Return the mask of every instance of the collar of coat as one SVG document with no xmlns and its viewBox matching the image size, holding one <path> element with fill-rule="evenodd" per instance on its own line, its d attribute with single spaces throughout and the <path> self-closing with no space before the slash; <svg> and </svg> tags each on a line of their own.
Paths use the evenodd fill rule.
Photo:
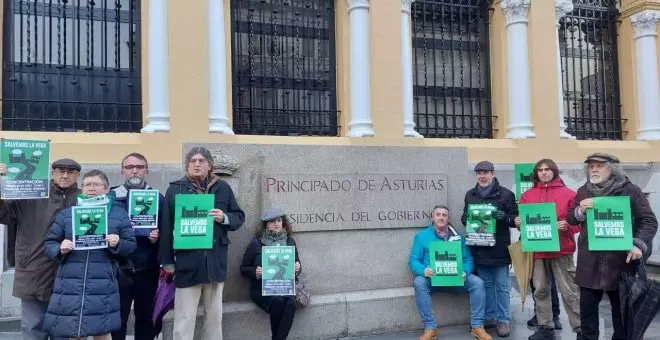
<svg viewBox="0 0 660 340">
<path fill-rule="evenodd" d="M 448 242 L 451 241 L 458 241 L 461 239 L 461 235 L 457 232 L 451 224 L 449 225 L 448 226 L 448 230 L 447 230 L 449 237 L 447 240 Z M 440 236 L 437 234 L 437 230 L 436 230 L 434 225 L 432 224 L 431 226 L 436 234 L 436 236 Z"/>
<path fill-rule="evenodd" d="M 123 184 L 115 188 L 111 189 L 114 193 L 115 195 L 115 199 L 120 200 L 126 200 L 131 189 L 128 188 Z M 153 189 L 151 186 L 146 183 L 145 182 L 145 186 L 142 190 L 149 190 Z"/>
</svg>

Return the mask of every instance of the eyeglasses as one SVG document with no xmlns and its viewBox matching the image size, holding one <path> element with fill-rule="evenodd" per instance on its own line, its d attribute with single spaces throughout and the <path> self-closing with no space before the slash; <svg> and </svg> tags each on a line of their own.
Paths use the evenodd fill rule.
<svg viewBox="0 0 660 340">
<path fill-rule="evenodd" d="M 83 183 L 83 187 L 88 188 L 96 188 L 105 187 L 105 185 L 106 184 L 93 182 Z"/>
<path fill-rule="evenodd" d="M 144 165 L 141 164 L 137 165 L 125 165 L 123 168 L 126 170 L 131 170 L 135 169 L 139 170 L 143 170 L 147 167 Z"/>
<path fill-rule="evenodd" d="M 56 168 L 58 169 L 54 169 L 53 172 L 59 175 L 67 174 L 70 175 L 74 175 L 78 173 L 78 171 L 73 169 L 66 169 Z"/>
</svg>

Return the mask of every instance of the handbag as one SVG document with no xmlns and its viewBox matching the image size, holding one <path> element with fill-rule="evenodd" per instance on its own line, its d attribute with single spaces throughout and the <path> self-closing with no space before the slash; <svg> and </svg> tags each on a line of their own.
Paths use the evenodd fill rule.
<svg viewBox="0 0 660 340">
<path fill-rule="evenodd" d="M 124 260 L 121 265 L 118 260 L 112 260 L 113 273 L 118 283 L 119 288 L 123 288 L 132 285 L 133 281 L 133 275 L 135 271 L 134 265 L 133 265 L 132 261 L 128 260 Z"/>
<path fill-rule="evenodd" d="M 295 305 L 296 309 L 301 309 L 307 306 L 310 302 L 311 297 L 311 293 L 302 280 L 296 278 L 295 285 L 295 289 L 296 293 L 295 298 Z"/>
</svg>

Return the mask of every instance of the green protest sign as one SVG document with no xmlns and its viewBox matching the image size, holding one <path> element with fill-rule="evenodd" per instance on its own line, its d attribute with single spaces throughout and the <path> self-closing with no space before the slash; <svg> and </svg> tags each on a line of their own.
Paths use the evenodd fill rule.
<svg viewBox="0 0 660 340">
<path fill-rule="evenodd" d="M 515 187 L 515 197 L 519 200 L 522 194 L 527 190 L 533 187 L 533 183 L 532 180 L 535 163 L 518 163 L 514 165 Z"/>
<path fill-rule="evenodd" d="M 262 296 L 269 296 L 284 295 L 288 296 L 295 295 L 295 246 L 262 246 Z"/>
<path fill-rule="evenodd" d="M 74 206 L 72 209 L 72 230 L 74 250 L 81 250 L 107 248 L 107 217 L 108 211 L 106 206 L 87 207 L 79 206 Z"/>
<path fill-rule="evenodd" d="M 430 244 L 430 261 L 434 274 L 431 278 L 431 282 L 432 286 L 464 286 L 463 271 L 463 266 L 462 245 L 460 241 L 435 241 Z"/>
<path fill-rule="evenodd" d="M 479 246 L 495 246 L 495 232 L 496 222 L 492 215 L 493 212 L 497 210 L 497 208 L 489 204 L 468 204 L 468 214 L 466 224 L 466 242 L 468 245 Z"/>
<path fill-rule="evenodd" d="M 174 249 L 211 249 L 213 245 L 213 239 L 214 223 L 213 218 L 210 214 L 210 210 L 214 208 L 214 200 L 215 196 L 211 194 L 177 194 L 175 197 L 175 212 L 174 241 L 173 245 Z"/>
<path fill-rule="evenodd" d="M 0 195 L 2 199 L 22 199 L 45 198 L 49 197 L 50 181 L 50 141 L 46 140 L 23 140 L 0 138 L 0 162 L 7 166 L 7 175 L 0 177 Z"/>
<path fill-rule="evenodd" d="M 559 233 L 557 223 L 556 208 L 555 203 L 536 203 L 532 204 L 519 204 L 519 215 L 522 221 L 521 226 L 522 249 L 526 252 L 555 252 L 560 250 Z"/>
<path fill-rule="evenodd" d="M 134 228 L 156 228 L 158 219 L 159 194 L 159 190 L 130 190 L 129 199 L 129 216 Z"/>
<path fill-rule="evenodd" d="M 587 209 L 587 214 L 586 218 L 588 238 L 588 248 L 592 251 L 628 251 L 632 249 L 633 243 L 630 196 L 610 196 L 608 197 L 593 197 L 594 205 L 593 209 Z"/>
</svg>

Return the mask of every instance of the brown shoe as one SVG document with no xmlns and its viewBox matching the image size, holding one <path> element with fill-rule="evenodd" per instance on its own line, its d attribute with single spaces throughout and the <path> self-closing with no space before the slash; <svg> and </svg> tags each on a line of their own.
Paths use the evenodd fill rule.
<svg viewBox="0 0 660 340">
<path fill-rule="evenodd" d="M 437 330 L 435 329 L 425 329 L 423 334 L 420 336 L 419 340 L 436 340 L 437 338 Z"/>
<path fill-rule="evenodd" d="M 509 337 L 510 335 L 510 324 L 508 323 L 500 323 L 497 328 L 497 335 L 500 337 Z"/>
<path fill-rule="evenodd" d="M 482 340 L 492 340 L 492 336 L 491 336 L 486 332 L 484 328 L 472 328 L 471 334 L 475 339 Z"/>
</svg>

